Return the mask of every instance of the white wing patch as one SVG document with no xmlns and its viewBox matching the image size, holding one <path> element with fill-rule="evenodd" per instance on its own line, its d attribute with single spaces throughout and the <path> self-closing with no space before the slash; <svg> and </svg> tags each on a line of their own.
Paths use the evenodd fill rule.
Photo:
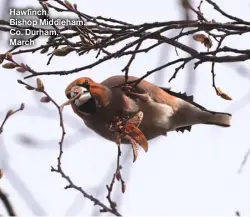
<svg viewBox="0 0 250 217">
<path fill-rule="evenodd" d="M 166 104 L 151 102 L 152 109 L 154 110 L 154 117 L 151 118 L 154 118 L 154 121 L 153 121 L 157 127 L 159 127 L 167 129 L 171 128 L 171 125 L 170 118 L 174 113 L 173 108 L 170 106 Z"/>
</svg>

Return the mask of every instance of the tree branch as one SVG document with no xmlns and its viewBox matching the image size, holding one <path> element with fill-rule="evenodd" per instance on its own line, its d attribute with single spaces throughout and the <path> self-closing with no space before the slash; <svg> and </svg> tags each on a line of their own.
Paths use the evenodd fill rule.
<svg viewBox="0 0 250 217">
<path fill-rule="evenodd" d="M 24 109 L 25 105 L 23 102 L 20 106 L 21 107 L 15 110 L 12 110 L 12 109 L 7 112 L 5 117 L 0 127 L 0 135 L 3 131 L 3 128 L 6 123 L 6 122 L 10 117 L 11 116 L 20 111 Z"/>
<path fill-rule="evenodd" d="M 108 207 L 99 200 L 86 192 L 83 188 L 78 186 L 74 184 L 70 177 L 65 173 L 62 167 L 61 161 L 63 152 L 63 143 L 66 132 L 65 130 L 62 112 L 61 108 L 51 96 L 46 92 L 43 84 L 41 80 L 37 78 L 37 87 L 34 87 L 18 79 L 18 83 L 25 85 L 26 88 L 30 90 L 35 90 L 44 94 L 46 98 L 41 98 L 41 102 L 52 102 L 53 105 L 57 108 L 59 116 L 61 131 L 61 137 L 59 143 L 59 154 L 57 160 L 57 168 L 51 167 L 51 171 L 59 173 L 68 183 L 68 185 L 64 188 L 67 189 L 72 188 L 82 193 L 83 196 L 90 200 L 96 205 L 100 206 L 101 208 L 107 212 L 109 212 L 117 216 L 121 216 L 121 215 L 116 209 L 110 208 Z"/>
<path fill-rule="evenodd" d="M 2 189 L 0 187 L 0 198 L 2 201 L 4 205 L 4 207 L 5 207 L 7 211 L 9 216 L 16 216 L 16 213 L 13 206 L 8 198 L 8 196 L 4 193 Z"/>
</svg>

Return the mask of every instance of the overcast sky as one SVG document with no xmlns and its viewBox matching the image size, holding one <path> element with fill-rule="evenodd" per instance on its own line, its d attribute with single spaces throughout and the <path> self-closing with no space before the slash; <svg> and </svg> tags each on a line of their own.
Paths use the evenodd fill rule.
<svg viewBox="0 0 250 217">
<path fill-rule="evenodd" d="M 240 76 L 234 67 L 239 65 L 216 64 L 216 81 L 219 86 L 232 97 L 234 101 L 226 101 L 216 96 L 211 84 L 210 63 L 205 63 L 194 72 L 197 78 L 197 83 L 194 89 L 194 97 L 196 102 L 211 110 L 233 112 L 233 119 L 232 126 L 228 129 L 209 126 L 194 126 L 191 132 L 182 133 L 170 132 L 167 137 L 161 137 L 149 143 L 149 152 L 140 151 L 137 162 L 132 164 L 132 152 L 123 168 L 123 177 L 127 183 L 127 188 L 126 192 L 119 201 L 119 211 L 124 215 L 155 215 L 190 216 L 233 215 L 238 209 L 242 215 L 250 215 L 250 161 L 246 164 L 242 173 L 238 175 L 238 170 L 245 154 L 250 147 L 249 135 L 250 107 L 247 103 L 250 99 L 249 79 L 250 75 L 247 70 L 246 76 Z M 8 195 L 19 215 L 90 215 L 99 213 L 92 211 L 94 205 L 86 199 L 81 197 L 75 190 L 64 190 L 66 183 L 59 175 L 50 171 L 51 165 L 56 166 L 56 159 L 58 155 L 58 143 L 61 133 L 58 120 L 57 109 L 51 104 L 40 104 L 39 99 L 40 94 L 29 91 L 15 81 L 22 77 L 14 70 L 7 70 L 1 69 L 0 78 L 1 91 L 0 118 L 3 119 L 6 111 L 11 108 L 17 108 L 22 101 L 26 104 L 25 110 L 15 115 L 8 121 L 0 138 L 0 168 L 3 168 L 4 176 L 0 182 L 1 187 Z M 64 113 L 67 133 L 65 143 L 62 166 L 75 183 L 92 194 L 101 193 L 97 196 L 104 202 L 107 193 L 105 185 L 109 183 L 115 168 L 114 162 L 117 151 L 115 143 L 104 140 L 86 128 L 80 118 L 73 114 L 71 107 L 66 107 Z M 152 1 L 134 0 L 119 1 L 111 0 L 102 1 L 98 0 L 86 1 L 75 0 L 70 2 L 78 4 L 78 8 L 85 13 L 95 16 L 100 15 L 114 18 L 133 23 L 176 20 L 183 18 L 176 0 L 156 0 Z M 64 89 L 72 81 L 81 76 L 90 76 L 94 81 L 100 82 L 110 76 L 120 74 L 128 59 L 124 58 L 110 61 L 90 70 L 67 76 L 49 76 L 41 77 L 49 93 L 60 104 L 65 101 Z M 54 58 L 50 66 L 46 66 L 47 56 L 38 53 L 19 56 L 16 60 L 26 63 L 37 71 L 72 69 L 94 61 L 94 54 L 79 57 L 73 52 L 65 58 Z M 146 54 L 138 55 L 130 71 L 133 75 L 140 76 L 160 63 L 177 58 L 173 47 L 164 46 Z M 169 87 L 178 92 L 186 90 L 186 81 L 189 70 L 180 71 L 176 79 L 169 84 L 168 80 L 174 71 L 175 66 L 151 76 L 146 79 L 159 85 Z M 217 4 L 227 12 L 250 21 L 250 4 L 248 0 L 216 0 Z M 226 45 L 244 50 L 249 43 L 249 35 L 233 37 L 225 41 Z M 207 5 L 203 4 L 204 14 L 211 20 L 212 18 L 219 22 L 227 21 Z M 37 1 L 31 0 L 22 1 L 16 0 L 14 7 L 38 6 Z M 19 138 L 27 134 L 34 140 L 30 146 L 23 144 Z M 7 34 L 0 40 L 0 53 L 5 52 L 8 48 L 5 41 L 8 36 Z M 120 182 L 114 198 L 120 198 Z M 198 50 L 205 51 L 204 46 L 194 43 Z M 122 146 L 124 159 L 128 147 Z M 0 204 L 0 214 L 4 214 L 3 206 Z M 34 80 L 30 78 L 27 82 L 34 84 Z M 1 8 L 6 0 L 0 0 Z M 248 67 L 246 62 L 241 66 Z M 197 6 L 199 1 L 193 1 Z"/>
</svg>

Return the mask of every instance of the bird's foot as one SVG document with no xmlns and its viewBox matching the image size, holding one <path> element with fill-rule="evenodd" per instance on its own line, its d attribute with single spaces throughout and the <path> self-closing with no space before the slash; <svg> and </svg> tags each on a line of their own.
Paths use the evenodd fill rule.
<svg viewBox="0 0 250 217">
<path fill-rule="evenodd" d="M 130 92 L 129 94 L 133 97 L 134 97 L 140 100 L 145 102 L 149 102 L 151 100 L 151 96 L 150 98 L 149 94 L 145 93 L 138 93 Z"/>
<path fill-rule="evenodd" d="M 148 145 L 147 140 L 144 135 L 140 130 L 138 127 L 140 124 L 143 118 L 143 112 L 139 111 L 134 116 L 130 117 L 121 118 L 117 116 L 113 118 L 115 119 L 108 125 L 108 128 L 112 133 L 115 141 L 117 145 L 121 145 L 120 144 L 123 138 L 128 139 L 130 142 L 132 146 L 134 158 L 134 162 L 136 160 L 138 155 L 138 151 L 137 144 L 140 145 L 147 153 L 148 147 Z"/>
<path fill-rule="evenodd" d="M 127 94 L 128 94 L 135 88 L 129 84 L 126 84 L 122 86 L 121 89 L 121 90 Z"/>
<path fill-rule="evenodd" d="M 125 84 L 125 85 L 121 87 L 122 91 L 124 91 L 126 94 L 127 95 L 138 99 L 143 101 L 148 102 L 152 99 L 151 98 L 148 93 L 137 93 L 134 86 L 128 85 L 130 84 Z"/>
<path fill-rule="evenodd" d="M 142 111 L 138 111 L 136 114 L 132 113 L 132 114 L 123 115 L 123 117 L 117 116 L 115 116 L 111 122 L 108 125 L 109 130 L 114 132 L 120 129 L 126 125 L 126 123 L 133 124 L 137 127 L 140 125 L 143 119 L 143 113 Z"/>
</svg>

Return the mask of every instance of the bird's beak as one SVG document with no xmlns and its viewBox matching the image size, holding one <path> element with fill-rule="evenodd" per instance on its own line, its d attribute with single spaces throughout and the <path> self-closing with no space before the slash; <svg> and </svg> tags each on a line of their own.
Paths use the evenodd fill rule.
<svg viewBox="0 0 250 217">
<path fill-rule="evenodd" d="M 91 94 L 90 93 L 87 89 L 83 87 L 78 87 L 80 88 L 74 89 L 69 90 L 66 94 L 67 98 L 70 99 L 76 96 L 77 95 L 78 95 L 80 96 L 75 99 L 75 104 L 79 106 L 85 103 L 91 98 L 92 98 Z"/>
<path fill-rule="evenodd" d="M 81 105 L 85 103 L 90 99 L 93 97 L 91 96 L 90 92 L 82 92 L 82 93 L 78 99 L 77 100 L 79 103 Z"/>
</svg>

